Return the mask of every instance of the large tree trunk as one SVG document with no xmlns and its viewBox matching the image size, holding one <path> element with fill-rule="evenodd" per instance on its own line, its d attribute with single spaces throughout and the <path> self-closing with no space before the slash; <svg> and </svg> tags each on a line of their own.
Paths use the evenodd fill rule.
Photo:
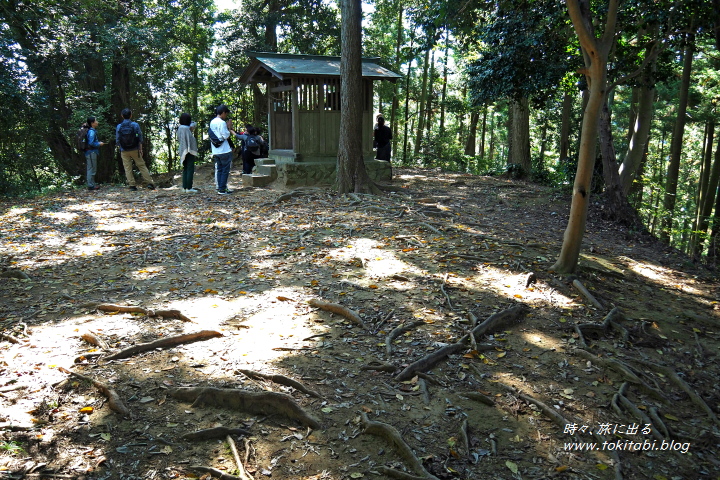
<svg viewBox="0 0 720 480">
<path fill-rule="evenodd" d="M 663 204 L 663 217 L 660 238 L 663 242 L 670 243 L 676 199 L 684 129 L 686 121 L 686 114 L 694 48 L 694 35 L 687 33 L 683 67 L 683 71 L 679 94 L 677 114 L 670 146 L 670 159 L 666 179 L 665 196 Z"/>
<path fill-rule="evenodd" d="M 341 0 L 341 44 L 342 48 L 340 68 L 341 74 L 341 105 L 340 134 L 337 169 L 337 179 L 338 193 L 343 194 L 351 192 L 362 193 L 375 193 L 379 191 L 367 174 L 362 154 L 362 132 L 363 102 L 361 44 L 361 0 Z"/>
<path fill-rule="evenodd" d="M 599 128 L 600 147 L 603 164 L 603 174 L 605 185 L 606 204 L 603 213 L 603 217 L 625 225 L 638 226 L 643 225 L 635 210 L 630 204 L 627 196 L 622 186 L 617 164 L 611 124 L 611 115 L 607 102 L 605 102 L 600 115 Z"/>
<path fill-rule="evenodd" d="M 594 167 L 600 113 L 606 99 L 607 77 L 607 59 L 611 48 L 614 43 L 615 25 L 617 18 L 618 0 L 610 0 L 603 35 L 599 40 L 594 36 L 589 0 L 565 0 L 574 27 L 579 39 L 585 61 L 584 73 L 588 83 L 588 102 L 584 113 L 579 152 L 578 166 L 575 178 L 570 214 L 559 258 L 551 268 L 558 273 L 570 273 L 576 270 L 587 219 L 591 181 Z"/>
<path fill-rule="evenodd" d="M 483 108 L 483 112 L 482 123 L 481 133 L 480 150 L 479 155 L 482 160 L 485 156 L 485 141 L 487 122 L 487 118 L 488 108 L 486 104 Z"/>
<path fill-rule="evenodd" d="M 519 101 L 512 100 L 510 104 L 511 112 L 509 126 L 509 147 L 508 164 L 520 165 L 521 169 L 521 177 L 526 177 L 530 174 L 531 170 L 529 122 L 529 102 L 527 98 L 524 98 Z"/>
<path fill-rule="evenodd" d="M 113 59 L 111 67 L 112 82 L 111 95 L 111 108 L 108 114 L 108 124 L 115 126 L 123 121 L 120 115 L 123 108 L 131 108 L 130 101 L 130 71 L 127 64 L 127 60 L 128 50 L 126 46 L 116 50 Z M 119 150 L 114 155 L 116 160 L 103 166 L 102 171 L 98 165 L 98 178 L 111 178 L 114 173 L 116 166 L 121 173 L 123 168 Z M 115 135 L 110 139 L 111 151 L 115 153 Z"/>
</svg>

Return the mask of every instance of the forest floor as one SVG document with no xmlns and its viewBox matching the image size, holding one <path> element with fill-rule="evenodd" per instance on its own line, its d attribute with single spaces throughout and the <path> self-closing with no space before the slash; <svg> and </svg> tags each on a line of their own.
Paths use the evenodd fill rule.
<svg viewBox="0 0 720 480">
<path fill-rule="evenodd" d="M 569 208 L 569 194 L 523 182 L 426 170 L 396 170 L 394 182 L 402 191 L 381 196 L 338 196 L 326 188 L 297 190 L 291 193 L 239 187 L 233 196 L 219 196 L 213 191 L 211 166 L 203 165 L 195 175 L 200 194 L 185 194 L 176 186 L 153 191 L 109 185 L 96 192 L 74 190 L 27 200 L 4 200 L 1 206 L 0 351 L 0 478 L 168 479 L 209 478 L 209 472 L 229 478 L 324 479 L 392 478 L 487 479 L 681 479 L 720 478 L 720 363 L 720 286 L 714 273 L 646 237 L 635 236 L 601 219 L 597 202 L 591 208 L 578 277 L 561 276 L 548 271 L 559 253 Z M 240 184 L 240 172 L 232 171 L 231 188 Z M 237 447 L 240 469 L 230 444 Z"/>
</svg>

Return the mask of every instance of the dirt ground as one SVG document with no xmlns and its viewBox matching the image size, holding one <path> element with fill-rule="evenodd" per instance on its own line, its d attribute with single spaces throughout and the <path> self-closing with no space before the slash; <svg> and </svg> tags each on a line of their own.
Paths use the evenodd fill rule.
<svg viewBox="0 0 720 480">
<path fill-rule="evenodd" d="M 600 206 L 593 202 L 578 277 L 560 276 L 547 271 L 558 255 L 569 208 L 569 194 L 527 183 L 426 170 L 395 170 L 395 183 L 402 191 L 381 196 L 338 196 L 326 188 L 283 192 L 241 187 L 231 196 L 215 195 L 210 166 L 204 165 L 195 175 L 200 194 L 185 194 L 178 187 L 132 192 L 120 186 L 105 186 L 95 193 L 82 190 L 1 203 L 0 354 L 0 478 L 168 479 L 201 478 L 352 479 L 364 478 L 515 479 L 720 479 L 718 361 L 720 343 L 718 281 L 712 272 L 646 238 L 635 236 L 600 219 Z M 240 187 L 240 173 L 234 170 L 229 186 Z M 231 431 L 192 433 L 222 425 Z M 237 447 L 240 470 L 228 438 Z"/>
</svg>

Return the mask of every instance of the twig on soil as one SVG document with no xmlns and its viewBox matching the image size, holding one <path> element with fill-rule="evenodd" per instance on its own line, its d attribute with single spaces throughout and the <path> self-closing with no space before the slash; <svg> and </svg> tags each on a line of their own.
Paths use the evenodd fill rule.
<svg viewBox="0 0 720 480">
<path fill-rule="evenodd" d="M 105 358 L 105 361 L 121 359 L 127 358 L 143 352 L 149 351 L 158 348 L 168 348 L 183 344 L 191 343 L 224 336 L 221 332 L 210 330 L 204 330 L 198 332 L 159 339 L 148 343 L 140 344 L 127 348 Z"/>
<path fill-rule="evenodd" d="M 429 405 L 431 400 L 430 397 L 429 391 L 427 386 L 427 382 L 422 378 L 418 378 L 418 384 L 420 391 L 421 391 L 423 400 L 426 405 Z"/>
<path fill-rule="evenodd" d="M 240 459 L 236 445 L 234 441 L 230 435 L 226 435 L 226 440 L 229 445 L 237 466 L 238 471 L 239 475 L 238 476 L 244 480 L 254 480 L 252 476 L 247 472 L 241 460 Z"/>
<path fill-rule="evenodd" d="M 470 447 L 468 435 L 468 425 L 467 418 L 465 418 L 460 426 L 459 435 L 462 442 L 463 448 L 465 455 L 470 462 L 471 460 Z"/>
<path fill-rule="evenodd" d="M 86 376 L 73 372 L 62 367 L 58 367 L 58 370 L 62 372 L 81 379 L 90 383 L 98 389 L 101 393 L 107 397 L 109 407 L 116 412 L 125 415 L 129 415 L 130 413 L 129 409 L 125 406 L 117 393 L 112 389 L 103 383 Z"/>
<path fill-rule="evenodd" d="M 447 277 L 446 277 L 442 279 L 444 280 L 443 281 L 440 286 L 441 291 L 445 297 L 447 302 L 448 307 L 452 310 L 456 310 L 455 309 L 449 296 L 444 287 L 445 286 Z"/>
<path fill-rule="evenodd" d="M 373 331 L 370 333 L 374 334 L 379 331 L 382 326 L 391 318 L 395 311 L 393 308 L 378 324 L 373 327 Z"/>
<path fill-rule="evenodd" d="M 478 392 L 462 392 L 458 394 L 471 400 L 477 401 L 484 404 L 488 406 L 495 406 L 495 401 L 490 397 Z"/>
<path fill-rule="evenodd" d="M 410 324 L 403 324 L 399 326 L 394 329 L 387 335 L 385 340 L 386 346 L 386 353 L 389 358 L 392 354 L 392 349 L 393 341 L 399 336 L 425 323 L 424 321 L 416 321 Z"/>
<path fill-rule="evenodd" d="M 274 375 L 261 373 L 249 370 L 239 369 L 237 371 L 251 378 L 269 380 L 275 383 L 293 388 L 308 395 L 318 398 L 324 398 L 320 394 L 306 387 L 300 383 L 294 380 L 284 376 L 275 374 Z"/>
<path fill-rule="evenodd" d="M 320 422 L 308 414 L 297 404 L 293 398 L 286 394 L 274 392 L 251 392 L 238 389 L 223 389 L 211 387 L 182 387 L 169 390 L 169 396 L 183 401 L 191 402 L 195 405 L 203 404 L 228 408 L 244 412 L 267 415 L 279 414 L 296 420 L 306 426 L 316 429 L 321 427 Z"/>
<path fill-rule="evenodd" d="M 248 436 L 252 433 L 244 429 L 236 428 L 232 428 L 221 426 L 210 428 L 184 434 L 182 437 L 185 440 L 204 440 L 224 438 L 230 435 L 244 435 Z"/>
<path fill-rule="evenodd" d="M 225 473 L 217 469 L 209 467 L 201 466 L 189 466 L 186 468 L 197 472 L 210 474 L 212 478 L 217 478 L 221 480 L 244 480 L 243 478 Z"/>
<path fill-rule="evenodd" d="M 368 364 L 361 367 L 360 370 L 363 371 L 369 370 L 374 371 L 381 371 L 386 372 L 393 373 L 399 368 L 394 365 L 386 363 L 373 361 Z"/>
<path fill-rule="evenodd" d="M 342 305 L 333 303 L 326 302 L 316 299 L 311 299 L 307 302 L 310 306 L 334 313 L 342 316 L 359 326 L 365 328 L 365 325 L 358 313 Z"/>
<path fill-rule="evenodd" d="M 369 420 L 366 413 L 362 412 L 361 416 L 364 429 L 364 433 L 382 437 L 394 446 L 404 461 L 408 463 L 412 471 L 422 478 L 427 479 L 439 480 L 425 469 L 421 462 L 404 440 L 396 428 L 390 425 L 383 423 Z"/>
<path fill-rule="evenodd" d="M 580 293 L 594 306 L 599 309 L 603 308 L 602 304 L 590 293 L 578 279 L 574 279 L 572 283 L 573 287 Z"/>
<path fill-rule="evenodd" d="M 436 228 L 425 222 L 418 222 L 417 225 L 420 226 L 427 228 L 429 230 L 430 230 L 438 235 L 443 235 L 443 233 L 439 230 Z"/>
</svg>

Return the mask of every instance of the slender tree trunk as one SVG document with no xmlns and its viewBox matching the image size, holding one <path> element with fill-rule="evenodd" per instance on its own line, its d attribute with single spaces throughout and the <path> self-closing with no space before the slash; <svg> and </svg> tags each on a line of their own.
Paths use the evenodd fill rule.
<svg viewBox="0 0 720 480">
<path fill-rule="evenodd" d="M 716 198 L 718 188 L 720 181 L 720 137 L 718 140 L 711 172 L 708 179 L 706 193 L 702 199 L 702 205 L 699 218 L 697 231 L 698 239 L 694 246 L 693 256 L 699 257 L 702 251 L 710 221 L 710 217 Z M 714 229 L 717 230 L 717 225 Z M 718 213 L 716 210 L 716 217 Z"/>
<path fill-rule="evenodd" d="M 393 95 L 391 111 L 390 123 L 392 131 L 392 151 L 397 153 L 398 131 L 398 127 L 397 116 L 399 108 L 399 88 L 400 82 L 395 81 L 393 85 Z M 398 16 L 396 25 L 397 33 L 395 53 L 395 71 L 400 73 L 401 59 L 401 48 L 403 44 L 404 31 L 403 20 L 403 7 L 401 6 L 398 11 Z"/>
<path fill-rule="evenodd" d="M 425 122 L 426 136 L 425 138 L 431 138 L 434 118 L 434 110 L 435 108 L 433 103 L 435 99 L 434 90 L 435 81 L 437 76 L 436 74 L 435 57 L 435 52 L 433 49 L 431 57 L 426 100 L 426 107 L 425 109 L 427 118 Z"/>
<path fill-rule="evenodd" d="M 577 171 L 574 183 L 570 214 L 559 257 L 551 269 L 559 273 L 569 273 L 576 270 L 587 219 L 590 190 L 596 153 L 599 118 L 602 107 L 606 101 L 607 75 L 607 60 L 610 50 L 614 44 L 615 26 L 617 18 L 618 0 L 609 0 L 605 29 L 600 39 L 596 38 L 593 29 L 589 0 L 566 0 L 568 11 L 581 45 L 585 61 L 584 73 L 588 83 L 588 103 L 584 113 Z"/>
<path fill-rule="evenodd" d="M 521 177 L 526 178 L 532 170 L 530 154 L 529 113 L 529 102 L 527 98 L 524 98 L 519 101 L 512 100 L 510 105 L 511 113 L 509 125 L 509 156 L 508 163 L 521 166 Z"/>
<path fill-rule="evenodd" d="M 379 191 L 367 174 L 362 153 L 362 131 L 363 103 L 364 99 L 362 77 L 361 42 L 361 23 L 362 13 L 360 0 L 341 0 L 341 41 L 342 49 L 340 69 L 341 73 L 341 103 L 340 136 L 338 153 L 337 174 L 338 193 L 343 194 L 351 192 L 362 193 L 378 193 Z"/>
<path fill-rule="evenodd" d="M 403 144 L 403 165 L 407 165 L 407 157 L 408 149 L 409 133 L 410 111 L 409 107 L 410 97 L 410 81 L 412 70 L 412 64 L 413 60 L 411 59 L 408 67 L 408 71 L 406 79 L 405 98 L 405 110 Z M 410 48 L 412 49 L 412 39 Z"/>
<path fill-rule="evenodd" d="M 653 111 L 653 103 L 655 95 L 655 88 L 639 87 L 638 98 L 637 112 L 633 126 L 627 153 L 620 168 L 620 180 L 623 192 L 627 194 L 630 190 L 633 181 L 637 173 L 643 157 L 646 151 L 649 138 Z"/>
<path fill-rule="evenodd" d="M 445 132 L 445 116 L 447 95 L 448 75 L 448 68 L 449 44 L 449 39 L 448 37 L 443 60 L 443 82 L 441 99 L 440 106 L 440 132 L 443 136 Z"/>
<path fill-rule="evenodd" d="M 414 147 L 414 155 L 417 156 L 419 155 L 422 142 L 422 137 L 424 129 L 425 112 L 427 96 L 428 75 L 429 69 L 431 48 L 428 48 L 425 53 L 425 57 L 424 61 L 423 70 L 422 85 L 420 95 L 420 102 L 418 108 L 418 120 L 415 146 Z"/>
<path fill-rule="evenodd" d="M 467 138 L 465 145 L 464 154 L 467 155 L 474 156 L 476 149 L 476 143 L 477 127 L 479 120 L 479 111 L 472 111 L 470 119 L 469 130 Z"/>
<path fill-rule="evenodd" d="M 573 97 L 566 92 L 563 97 L 562 106 L 561 131 L 560 130 L 559 160 L 561 162 L 566 162 L 569 156 L 570 136 L 570 126 L 573 101 Z"/>
<path fill-rule="evenodd" d="M 490 136 L 489 149 L 489 155 L 488 162 L 491 167 L 494 159 L 495 141 L 495 112 L 493 111 L 490 118 L 490 127 L 489 132 Z"/>
<path fill-rule="evenodd" d="M 488 108 L 486 104 L 483 108 L 482 128 L 481 132 L 480 153 L 479 155 L 482 160 L 485 156 L 485 141 L 487 122 L 487 118 Z"/>
<path fill-rule="evenodd" d="M 697 253 L 697 245 L 699 238 L 699 234 L 698 229 L 703 209 L 703 203 L 708 193 L 708 185 L 711 171 L 714 136 L 714 131 L 715 127 L 714 122 L 711 118 L 705 125 L 705 138 L 703 144 L 703 153 L 700 172 L 700 179 L 697 191 L 694 217 L 689 249 L 692 254 Z"/>
<path fill-rule="evenodd" d="M 679 175 L 679 169 L 681 158 L 683 137 L 686 120 L 686 114 L 694 48 L 694 35 L 687 33 L 683 67 L 683 71 L 678 102 L 677 114 L 670 147 L 670 159 L 666 179 L 665 198 L 663 204 L 663 218 L 660 238 L 662 242 L 670 243 L 674 216 L 674 212 L 677 196 L 677 190 Z"/>
</svg>

